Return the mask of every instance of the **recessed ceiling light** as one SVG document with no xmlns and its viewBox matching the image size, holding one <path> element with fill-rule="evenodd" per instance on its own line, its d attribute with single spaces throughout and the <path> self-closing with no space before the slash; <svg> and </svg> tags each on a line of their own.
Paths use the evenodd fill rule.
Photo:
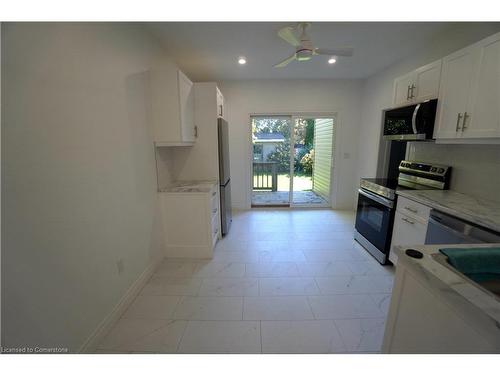
<svg viewBox="0 0 500 375">
<path fill-rule="evenodd" d="M 245 63 L 247 62 L 245 57 L 244 56 L 240 56 L 238 59 L 238 63 L 241 65 L 247 64 Z"/>
<path fill-rule="evenodd" d="M 336 63 L 336 58 L 332 57 L 328 60 L 329 65 L 330 64 L 332 64 Z"/>
</svg>

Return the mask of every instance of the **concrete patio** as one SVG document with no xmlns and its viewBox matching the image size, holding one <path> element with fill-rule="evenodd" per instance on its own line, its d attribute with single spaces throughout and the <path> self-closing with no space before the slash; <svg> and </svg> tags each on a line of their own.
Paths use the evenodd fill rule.
<svg viewBox="0 0 500 375">
<path fill-rule="evenodd" d="M 252 191 L 252 205 L 256 206 L 263 205 L 289 205 L 289 192 L 285 191 L 278 191 L 274 192 L 270 191 Z M 296 204 L 327 205 L 327 201 L 313 191 L 297 191 L 293 193 L 293 203 Z"/>
</svg>

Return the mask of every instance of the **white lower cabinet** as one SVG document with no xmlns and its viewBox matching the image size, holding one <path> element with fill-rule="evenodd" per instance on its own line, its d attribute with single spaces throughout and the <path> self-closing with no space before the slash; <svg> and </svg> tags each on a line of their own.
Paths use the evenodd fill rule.
<svg viewBox="0 0 500 375">
<path fill-rule="evenodd" d="M 488 341 L 484 325 L 480 322 L 484 319 L 478 311 L 465 315 L 459 306 L 449 302 L 451 296 L 448 290 L 435 287 L 424 276 L 414 272 L 401 261 L 397 269 L 385 331 L 382 349 L 382 353 L 421 354 L 436 354 L 483 353 L 498 353 L 498 346 L 494 342 Z"/>
<path fill-rule="evenodd" d="M 166 257 L 181 258 L 212 258 L 214 248 L 220 235 L 220 223 L 218 190 L 218 186 L 214 185 L 210 191 L 202 192 L 163 192 L 159 193 L 162 218 L 164 228 L 166 249 Z"/>
<path fill-rule="evenodd" d="M 389 254 L 389 259 L 395 266 L 397 263 L 397 255 L 392 250 L 394 246 L 402 246 L 421 245 L 425 243 L 427 224 L 430 212 L 430 208 L 426 206 L 403 197 L 398 197 L 398 201 L 395 215 L 391 245 L 391 250 Z"/>
</svg>

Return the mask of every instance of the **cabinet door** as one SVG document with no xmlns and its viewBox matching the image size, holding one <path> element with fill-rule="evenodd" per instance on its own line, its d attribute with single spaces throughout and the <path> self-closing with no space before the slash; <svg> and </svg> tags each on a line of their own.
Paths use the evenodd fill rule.
<svg viewBox="0 0 500 375">
<path fill-rule="evenodd" d="M 471 97 L 470 110 L 467 114 L 463 128 L 463 138 L 483 138 L 500 137 L 500 33 L 492 36 L 479 43 L 478 56 L 479 60 L 474 82 L 475 82 Z"/>
<path fill-rule="evenodd" d="M 441 71 L 442 61 L 441 60 L 434 62 L 417 69 L 415 73 L 414 89 L 410 90 L 410 94 L 411 98 L 418 102 L 424 101 L 425 100 L 437 98 L 439 93 L 439 83 Z"/>
<path fill-rule="evenodd" d="M 456 138 L 461 136 L 461 131 L 463 123 L 464 112 L 466 112 L 470 94 L 471 94 L 472 78 L 476 61 L 475 47 L 468 47 L 448 56 L 443 59 L 442 71 L 439 91 L 438 112 L 435 134 L 435 138 Z"/>
<path fill-rule="evenodd" d="M 413 85 L 414 79 L 414 71 L 408 74 L 395 79 L 394 84 L 394 97 L 393 104 L 396 106 L 402 105 L 411 102 L 410 93 L 411 86 Z"/>
<path fill-rule="evenodd" d="M 478 309 L 476 322 L 464 317 L 463 313 L 454 306 L 449 303 L 446 296 L 448 289 L 441 290 L 425 280 L 424 276 L 418 276 L 404 266 L 397 269 L 390 309 L 387 320 L 382 351 L 384 353 L 428 354 L 487 353 L 497 353 L 498 349 L 483 336 L 478 326 L 484 317 Z"/>
<path fill-rule="evenodd" d="M 195 140 L 194 106 L 194 101 L 195 103 L 193 84 L 180 70 L 178 73 L 179 95 L 179 102 L 181 118 L 181 128 L 182 140 L 186 142 L 194 142 Z"/>
<path fill-rule="evenodd" d="M 394 221 L 392 242 L 390 247 L 402 245 L 423 245 L 425 242 L 426 233 L 427 229 L 427 225 L 415 219 L 397 212 L 396 212 Z M 389 259 L 396 264 L 397 262 L 397 257 L 392 250 L 389 255 Z"/>
</svg>

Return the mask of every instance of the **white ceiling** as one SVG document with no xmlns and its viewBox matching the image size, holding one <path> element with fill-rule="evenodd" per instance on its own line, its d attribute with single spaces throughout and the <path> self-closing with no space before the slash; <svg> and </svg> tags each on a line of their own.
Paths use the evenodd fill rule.
<svg viewBox="0 0 500 375">
<path fill-rule="evenodd" d="M 272 68 L 274 64 L 294 53 L 294 48 L 277 36 L 277 31 L 282 27 L 292 23 L 251 22 L 225 23 L 221 22 L 205 23 L 189 22 L 183 23 L 163 22 L 146 24 L 147 29 L 157 36 L 169 53 L 190 78 L 197 81 L 245 79 L 320 79 L 331 78 L 342 79 L 365 78 L 422 48 L 438 34 L 451 27 L 452 23 L 368 23 L 314 22 L 309 30 L 309 34 L 316 47 L 330 48 L 347 46 L 354 48 L 354 57 L 340 57 L 335 65 L 327 65 L 328 56 L 317 56 L 305 63 L 293 62 L 285 68 Z M 236 63 L 239 55 L 246 56 L 248 63 L 243 66 Z"/>
</svg>

